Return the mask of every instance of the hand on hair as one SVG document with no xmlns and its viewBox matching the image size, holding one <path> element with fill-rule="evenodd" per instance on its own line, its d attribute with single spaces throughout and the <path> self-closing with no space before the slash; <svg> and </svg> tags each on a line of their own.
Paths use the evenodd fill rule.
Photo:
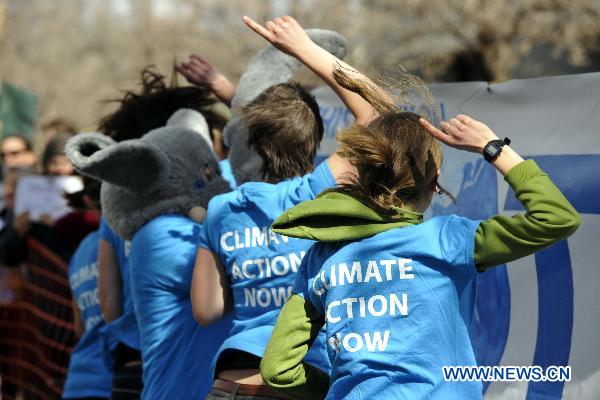
<svg viewBox="0 0 600 400">
<path fill-rule="evenodd" d="M 199 86 L 208 86 L 222 102 L 230 103 L 234 96 L 235 92 L 235 86 L 207 60 L 201 56 L 193 53 L 189 58 L 189 61 L 174 65 L 174 69 L 186 78 L 189 83 Z"/>
<path fill-rule="evenodd" d="M 428 121 L 423 118 L 418 119 L 422 126 L 435 137 L 442 142 L 452 147 L 462 150 L 478 153 L 482 153 L 484 147 L 489 141 L 498 139 L 497 135 L 485 124 L 465 115 L 459 114 L 448 122 L 442 121 L 441 124 L 443 131 L 435 127 Z"/>
<path fill-rule="evenodd" d="M 243 20 L 248 27 L 264 38 L 279 50 L 294 57 L 298 56 L 304 49 L 314 44 L 304 30 L 296 20 L 289 16 L 285 16 L 269 21 L 263 26 L 253 20 L 249 16 L 244 16 Z"/>
</svg>

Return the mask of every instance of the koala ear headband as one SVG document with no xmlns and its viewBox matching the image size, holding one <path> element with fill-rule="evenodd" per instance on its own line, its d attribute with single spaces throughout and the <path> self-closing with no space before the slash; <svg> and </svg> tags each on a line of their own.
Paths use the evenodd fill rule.
<svg viewBox="0 0 600 400">
<path fill-rule="evenodd" d="M 210 133 L 210 129 L 206 120 L 202 114 L 194 109 L 182 108 L 173 113 L 167 122 L 167 126 L 178 126 L 192 130 L 198 133 L 205 141 L 208 146 L 214 154 L 214 151 Z"/>
<path fill-rule="evenodd" d="M 99 133 L 81 133 L 68 140 L 65 149 L 65 154 L 78 172 L 87 176 L 135 191 L 141 191 L 159 181 L 166 172 L 167 160 L 158 148 L 139 139 L 129 140 L 117 143 L 112 139 Z M 144 173 L 139 173 L 143 165 Z"/>
<path fill-rule="evenodd" d="M 245 71 L 240 78 L 232 103 L 232 109 L 235 116 L 239 111 L 243 107 L 250 102 L 266 89 L 274 85 L 284 83 L 290 80 L 302 63 L 295 58 L 280 51 L 271 45 L 268 45 L 252 58 Z M 347 55 L 347 43 L 346 39 L 335 31 L 319 29 L 305 29 L 308 36 L 318 45 L 342 60 Z"/>
<path fill-rule="evenodd" d="M 263 162 L 256 153 L 247 147 L 247 127 L 240 115 L 240 110 L 264 91 L 274 85 L 287 82 L 302 64 L 296 59 L 276 49 L 273 45 L 268 45 L 252 58 L 241 77 L 232 102 L 232 119 L 226 126 L 223 133 L 224 142 L 229 148 L 229 159 L 238 185 L 247 181 L 260 180 L 260 171 Z M 318 29 L 307 29 L 306 32 L 313 41 L 337 57 L 343 59 L 347 52 L 347 42 L 345 38 L 334 31 Z"/>
<path fill-rule="evenodd" d="M 168 166 L 168 160 L 161 150 L 152 144 L 139 139 L 129 140 L 117 143 L 111 138 L 99 133 L 81 133 L 68 140 L 65 149 L 65 153 L 77 171 L 82 174 L 134 191 L 143 191 L 161 180 L 167 172 Z M 180 109 L 173 114 L 167 122 L 167 126 L 176 126 L 186 128 L 197 132 L 204 140 L 207 146 L 214 155 L 208 125 L 201 113 L 190 109 Z"/>
</svg>

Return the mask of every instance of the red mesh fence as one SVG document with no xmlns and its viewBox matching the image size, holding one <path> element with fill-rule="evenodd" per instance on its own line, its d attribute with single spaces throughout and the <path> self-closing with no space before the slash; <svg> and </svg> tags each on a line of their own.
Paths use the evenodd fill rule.
<svg viewBox="0 0 600 400">
<path fill-rule="evenodd" d="M 24 275 L 16 289 L 17 295 L 14 301 L 0 306 L 0 371 L 2 382 L 2 400 L 9 400 L 15 398 L 48 400 L 53 399 L 60 399 L 71 351 L 76 342 L 72 311 L 72 299 L 68 280 L 66 263 L 38 241 L 29 238 L 28 243 L 29 250 L 28 261 L 24 271 Z"/>
</svg>

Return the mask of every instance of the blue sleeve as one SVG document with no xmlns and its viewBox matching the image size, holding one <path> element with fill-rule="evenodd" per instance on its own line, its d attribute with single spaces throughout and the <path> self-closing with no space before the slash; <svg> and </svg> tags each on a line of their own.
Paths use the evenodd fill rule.
<svg viewBox="0 0 600 400">
<path fill-rule="evenodd" d="M 440 231 L 439 243 L 442 254 L 445 260 L 450 264 L 455 266 L 469 275 L 475 275 L 477 272 L 475 264 L 474 256 L 475 234 L 480 221 L 476 221 L 455 215 L 451 215 L 445 219 Z"/>
<path fill-rule="evenodd" d="M 326 160 L 325 160 L 312 172 L 302 177 L 291 182 L 288 187 L 286 197 L 290 204 L 286 205 L 286 209 L 290 207 L 305 201 L 314 199 L 319 193 L 336 185 L 336 182 Z"/>
<path fill-rule="evenodd" d="M 220 219 L 219 215 L 220 213 L 220 203 L 216 197 L 209 201 L 205 219 L 201 226 L 201 230 L 200 232 L 198 246 L 217 254 L 219 253 L 220 247 L 218 238 L 219 232 L 218 228 Z"/>
<path fill-rule="evenodd" d="M 104 217 L 101 217 L 99 230 L 100 234 L 100 238 L 110 243 L 115 251 L 117 248 L 116 241 L 121 239 L 117 236 L 109 225 Z"/>
</svg>

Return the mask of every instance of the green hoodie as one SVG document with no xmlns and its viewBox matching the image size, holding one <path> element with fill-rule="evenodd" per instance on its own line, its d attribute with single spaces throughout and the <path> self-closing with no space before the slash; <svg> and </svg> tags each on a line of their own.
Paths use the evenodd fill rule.
<svg viewBox="0 0 600 400">
<path fill-rule="evenodd" d="M 362 239 L 390 229 L 399 228 L 423 222 L 423 214 L 406 209 L 394 208 L 395 213 L 391 216 L 381 215 L 364 204 L 359 200 L 347 194 L 333 191 L 327 191 L 322 193 L 314 200 L 303 202 L 282 214 L 274 223 L 272 227 L 273 231 L 287 236 L 324 242 L 332 242 Z"/>
<path fill-rule="evenodd" d="M 510 217 L 498 215 L 481 222 L 475 234 L 474 258 L 479 271 L 518 259 L 547 247 L 571 235 L 579 225 L 581 217 L 544 172 L 531 159 L 517 165 L 506 174 L 505 179 L 527 212 Z M 312 399 L 325 397 L 328 386 L 328 375 L 301 361 L 325 321 L 310 302 L 294 294 L 285 305 L 281 312 L 261 363 L 261 374 L 267 384 L 293 399 Z M 304 202 L 282 214 L 271 227 L 274 232 L 293 237 L 326 242 L 361 240 L 381 232 L 422 222 L 422 215 L 409 210 L 397 209 L 393 216 L 382 216 L 358 200 L 348 195 L 329 190 L 311 201 Z"/>
</svg>

